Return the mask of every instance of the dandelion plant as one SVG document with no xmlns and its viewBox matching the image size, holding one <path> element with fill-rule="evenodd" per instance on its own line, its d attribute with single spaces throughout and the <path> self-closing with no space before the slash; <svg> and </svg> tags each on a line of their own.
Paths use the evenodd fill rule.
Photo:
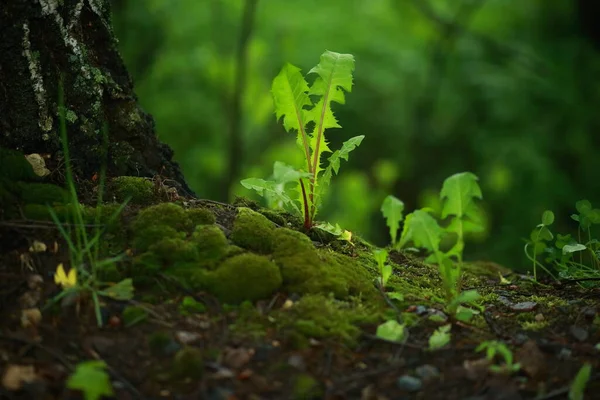
<svg viewBox="0 0 600 400">
<path fill-rule="evenodd" d="M 276 195 L 283 205 L 296 202 L 300 205 L 299 210 L 304 218 L 304 227 L 308 230 L 314 225 L 315 217 L 320 206 L 324 190 L 329 184 L 332 176 L 338 173 L 341 159 L 348 160 L 348 154 L 360 144 L 365 136 L 357 136 L 345 141 L 340 149 L 332 152 L 325 137 L 325 130 L 335 128 L 341 128 L 331 108 L 332 103 L 345 104 L 345 92 L 351 92 L 353 83 L 353 73 L 355 65 L 354 57 L 350 54 L 342 54 L 326 50 L 321 56 L 319 64 L 310 70 L 308 74 L 313 74 L 317 76 L 310 87 L 299 68 L 288 63 L 273 80 L 272 90 L 276 119 L 282 121 L 286 132 L 295 133 L 298 146 L 304 154 L 305 164 L 296 176 L 297 196 L 292 198 L 279 186 L 270 181 L 254 178 L 246 179 L 240 182 L 244 187 L 255 190 L 263 196 Z M 330 152 L 327 165 L 323 164 L 322 155 Z M 294 203 L 291 208 L 299 208 Z"/>
</svg>

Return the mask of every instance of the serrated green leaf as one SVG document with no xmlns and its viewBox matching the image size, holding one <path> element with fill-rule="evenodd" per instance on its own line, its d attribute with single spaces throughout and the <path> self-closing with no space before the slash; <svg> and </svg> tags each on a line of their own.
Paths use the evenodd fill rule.
<svg viewBox="0 0 600 400">
<path fill-rule="evenodd" d="M 291 166 L 279 161 L 275 161 L 273 168 L 273 180 L 278 183 L 285 184 L 291 182 L 295 182 L 302 178 L 308 178 L 312 176 L 310 173 L 298 170 Z"/>
<path fill-rule="evenodd" d="M 281 202 L 282 206 L 288 206 L 298 213 L 300 213 L 298 206 L 294 202 L 292 198 L 284 192 L 284 185 L 258 178 L 247 178 L 240 182 L 245 188 L 254 190 L 263 197 L 270 198 L 277 202 Z"/>
<path fill-rule="evenodd" d="M 381 207 L 381 211 L 383 215 L 386 219 L 386 223 L 389 229 L 392 245 L 396 245 L 397 234 L 399 227 L 400 222 L 403 220 L 404 203 L 393 195 L 388 195 L 384 200 Z"/>
<path fill-rule="evenodd" d="M 337 176 L 340 166 L 340 160 L 344 160 L 348 161 L 349 153 L 353 150 L 360 145 L 365 136 L 363 135 L 359 135 L 351 138 L 344 142 L 341 149 L 335 151 L 328 159 L 329 164 L 324 171 L 320 184 L 322 188 L 328 186 L 333 175 L 336 174 Z"/>
<path fill-rule="evenodd" d="M 114 393 L 109 376 L 105 370 L 106 364 L 102 361 L 93 360 L 79 363 L 74 372 L 67 380 L 67 386 L 69 389 L 82 391 L 84 396 L 85 400 L 98 400 L 102 397 L 105 396 L 109 397 L 114 395 Z"/>
<path fill-rule="evenodd" d="M 482 198 L 481 190 L 477 182 L 479 177 L 469 172 L 463 172 L 451 176 L 444 181 L 442 189 L 440 193 L 440 199 L 445 200 L 442 210 L 442 219 L 450 215 L 456 215 L 459 219 L 467 216 L 474 204 L 473 200 Z"/>
<path fill-rule="evenodd" d="M 378 326 L 376 332 L 376 336 L 381 338 L 385 340 L 396 342 L 403 342 L 406 338 L 406 328 L 404 324 L 400 324 L 395 320 L 388 320 L 388 321 Z"/>
<path fill-rule="evenodd" d="M 384 265 L 386 261 L 388 256 L 388 252 L 384 249 L 377 249 L 373 251 L 373 254 L 374 258 L 378 264 L 379 268 Z"/>
<path fill-rule="evenodd" d="M 350 54 L 343 54 L 327 51 L 321 55 L 319 64 L 308 72 L 318 74 L 317 78 L 309 89 L 309 94 L 320 97 L 314 107 L 306 112 L 306 121 L 313 121 L 315 125 L 310 141 L 312 171 L 316 181 L 323 169 L 321 165 L 321 155 L 325 152 L 331 152 L 325 139 L 324 130 L 331 128 L 341 128 L 331 109 L 331 102 L 345 104 L 344 90 L 349 93 L 352 88 L 352 74 L 354 70 L 354 57 Z"/>
<path fill-rule="evenodd" d="M 416 247 L 424 248 L 432 252 L 436 252 L 439 251 L 439 247 L 444 231 L 430 214 L 422 210 L 418 210 L 407 216 L 404 227 L 402 236 L 400 240 L 399 247 L 403 247 L 407 243 L 412 241 Z"/>
<path fill-rule="evenodd" d="M 312 104 L 308 94 L 309 89 L 308 85 L 303 76 L 300 69 L 288 63 L 282 69 L 278 75 L 274 78 L 271 89 L 273 97 L 275 112 L 277 120 L 283 118 L 283 125 L 287 132 L 298 131 L 298 141 L 302 142 L 302 134 L 306 125 L 306 106 L 311 106 Z"/>
</svg>

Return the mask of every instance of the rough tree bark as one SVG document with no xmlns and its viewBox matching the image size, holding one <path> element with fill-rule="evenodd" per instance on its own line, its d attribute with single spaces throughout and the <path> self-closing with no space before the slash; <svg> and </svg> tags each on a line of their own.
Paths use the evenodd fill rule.
<svg viewBox="0 0 600 400">
<path fill-rule="evenodd" d="M 177 163 L 172 160 L 172 150 L 156 138 L 153 118 L 139 107 L 131 79 L 117 49 L 117 41 L 111 27 L 109 0 L 0 0 L 0 146 L 29 153 L 48 154 L 59 157 L 61 146 L 58 129 L 58 89 L 61 76 L 63 81 L 69 142 L 75 172 L 80 179 L 90 179 L 106 159 L 108 177 L 121 175 L 148 176 L 160 174 L 177 182 L 180 189 L 190 192 Z M 105 122 L 108 127 L 109 145 L 107 157 L 102 154 L 102 129 Z"/>
</svg>

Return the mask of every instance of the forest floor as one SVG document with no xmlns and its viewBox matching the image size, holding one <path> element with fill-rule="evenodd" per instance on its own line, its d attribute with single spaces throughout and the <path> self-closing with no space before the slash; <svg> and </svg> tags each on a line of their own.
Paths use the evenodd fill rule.
<svg viewBox="0 0 600 400">
<path fill-rule="evenodd" d="M 66 381 L 79 363 L 86 360 L 104 360 L 116 399 L 355 399 L 368 400 L 401 399 L 505 399 L 566 399 L 574 377 L 585 362 L 592 363 L 592 376 L 587 386 L 585 399 L 600 398 L 600 352 L 596 346 L 600 339 L 600 288 L 557 283 L 533 284 L 529 277 L 494 268 L 492 263 L 481 263 L 492 272 L 466 281 L 483 295 L 481 312 L 474 323 L 451 321 L 443 312 L 443 305 L 433 301 L 424 288 L 422 298 L 413 290 L 398 307 L 405 321 L 410 320 L 409 337 L 404 343 L 386 341 L 376 337 L 377 322 L 360 323 L 348 341 L 336 336 L 300 337 L 289 330 L 277 329 L 274 321 L 299 301 L 293 294 L 278 292 L 270 298 L 238 307 L 224 306 L 209 293 L 188 291 L 184 287 L 149 303 L 147 289 L 136 287 L 134 301 L 104 300 L 102 308 L 103 327 L 98 327 L 90 301 L 85 299 L 63 307 L 45 308 L 45 304 L 60 291 L 53 278 L 58 264 L 67 262 L 66 245 L 53 224 L 24 220 L 0 221 L 0 361 L 0 399 L 84 399 L 80 391 L 66 389 Z M 483 340 L 500 340 L 509 346 L 521 368 L 515 373 L 492 373 L 484 352 L 474 351 Z M 419 280 L 432 276 L 431 267 L 392 251 L 389 258 L 395 263 L 394 274 L 419 287 Z M 452 322 L 451 342 L 435 352 L 428 349 L 429 338 L 441 324 Z M 216 214 L 217 222 L 230 231 L 237 211 L 234 207 L 224 207 Z M 124 309 L 132 306 L 141 311 L 139 319 L 124 316 Z M 101 377 L 87 370 L 90 387 L 101 381 Z M 34 242 L 47 244 L 45 251 L 33 251 Z"/>
</svg>

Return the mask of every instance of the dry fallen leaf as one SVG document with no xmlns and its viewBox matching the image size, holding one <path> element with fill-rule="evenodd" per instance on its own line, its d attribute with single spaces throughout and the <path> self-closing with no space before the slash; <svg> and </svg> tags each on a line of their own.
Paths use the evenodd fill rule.
<svg viewBox="0 0 600 400">
<path fill-rule="evenodd" d="M 40 241 L 36 240 L 34 240 L 33 244 L 29 247 L 29 251 L 33 253 L 45 252 L 47 249 L 47 248 L 46 244 Z"/>
<path fill-rule="evenodd" d="M 21 324 L 23 328 L 36 327 L 40 322 L 42 318 L 41 311 L 37 308 L 30 308 L 22 310 L 21 315 Z"/>
<path fill-rule="evenodd" d="M 227 347 L 223 353 L 222 358 L 222 364 L 227 367 L 235 369 L 239 369 L 250 361 L 255 353 L 254 349 L 239 348 L 235 348 Z"/>
<path fill-rule="evenodd" d="M 21 267 L 23 269 L 27 268 L 31 271 L 34 271 L 33 263 L 33 259 L 29 253 L 23 253 L 18 257 L 20 257 Z"/>
<path fill-rule="evenodd" d="M 30 365 L 8 365 L 5 370 L 4 374 L 2 378 L 2 384 L 4 388 L 11 391 L 15 391 L 20 390 L 25 383 L 30 383 L 37 379 L 34 367 Z"/>
<path fill-rule="evenodd" d="M 46 166 L 44 158 L 39 154 L 34 153 L 24 156 L 32 166 L 34 173 L 39 176 L 42 177 L 49 175 L 51 172 Z"/>
</svg>

